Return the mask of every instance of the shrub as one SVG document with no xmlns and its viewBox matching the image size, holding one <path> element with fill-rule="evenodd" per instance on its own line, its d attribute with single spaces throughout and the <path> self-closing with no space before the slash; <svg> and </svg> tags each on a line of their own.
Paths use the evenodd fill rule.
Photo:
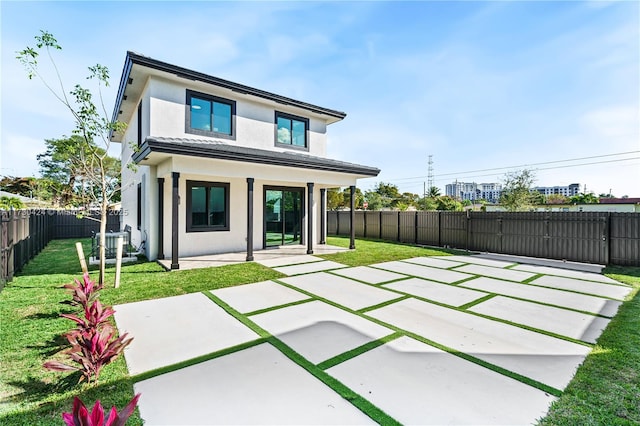
<svg viewBox="0 0 640 426">
<path fill-rule="evenodd" d="M 101 287 L 90 280 L 86 273 L 82 282 L 75 280 L 75 284 L 70 284 L 64 287 L 71 290 L 73 299 L 72 304 L 83 307 L 84 317 L 68 314 L 60 315 L 77 323 L 77 327 L 64 335 L 72 346 L 61 353 L 68 355 L 71 361 L 78 365 L 72 365 L 57 361 L 49 361 L 43 364 L 44 368 L 55 371 L 78 371 L 82 373 L 80 381 L 97 381 L 103 367 L 111 362 L 122 353 L 125 347 L 131 343 L 132 338 L 127 338 L 127 333 L 115 339 L 116 331 L 109 321 L 110 317 L 116 312 L 110 307 L 103 307 L 97 297 L 97 292 Z"/>
<path fill-rule="evenodd" d="M 82 282 L 74 278 L 74 283 L 68 284 L 62 287 L 69 290 L 72 296 L 72 300 L 65 303 L 75 306 L 79 306 L 83 309 L 86 309 L 93 301 L 97 299 L 99 292 L 103 287 L 102 285 L 96 285 L 96 283 L 90 280 L 89 273 L 84 273 Z"/>
<path fill-rule="evenodd" d="M 104 410 L 99 399 L 94 405 L 90 413 L 82 401 L 77 397 L 74 398 L 73 409 L 73 413 L 63 413 L 62 416 L 64 421 L 67 426 L 123 426 L 131 415 L 136 407 L 140 394 L 137 394 L 119 414 L 114 406 L 111 408 L 108 419 L 104 420 Z"/>
</svg>

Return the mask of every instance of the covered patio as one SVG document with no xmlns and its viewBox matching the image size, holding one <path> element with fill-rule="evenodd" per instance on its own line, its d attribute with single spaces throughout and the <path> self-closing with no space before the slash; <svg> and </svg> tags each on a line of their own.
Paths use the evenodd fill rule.
<svg viewBox="0 0 640 426">
<path fill-rule="evenodd" d="M 308 254 L 308 247 L 305 245 L 289 245 L 275 248 L 257 250 L 253 252 L 253 260 L 266 266 L 272 267 L 295 264 L 305 262 L 312 262 L 320 259 Z M 246 251 L 241 252 L 236 252 L 215 254 L 187 257 L 180 257 L 178 261 L 182 270 L 223 266 L 233 264 L 244 263 L 248 260 Z M 347 248 L 323 244 L 313 246 L 313 255 L 331 254 L 350 250 Z M 171 270 L 172 259 L 159 259 L 156 261 L 167 270 Z"/>
</svg>

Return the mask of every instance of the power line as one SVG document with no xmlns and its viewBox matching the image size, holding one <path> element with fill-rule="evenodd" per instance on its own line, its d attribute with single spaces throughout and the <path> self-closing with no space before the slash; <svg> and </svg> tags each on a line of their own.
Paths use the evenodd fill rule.
<svg viewBox="0 0 640 426">
<path fill-rule="evenodd" d="M 593 165 L 613 163 L 640 159 L 640 157 L 630 157 L 628 158 L 599 161 L 594 162 L 556 166 L 533 169 L 537 171 L 550 170 L 577 167 Z M 416 180 L 412 181 L 402 183 L 405 188 L 412 185 L 415 186 L 424 182 L 421 180 Z M 491 176 L 495 176 L 495 173 L 488 173 L 490 174 L 485 174 L 469 176 L 465 177 L 468 179 Z M 551 164 L 568 161 L 578 161 L 576 160 L 555 161 L 543 163 L 537 163 L 540 164 Z M 622 154 L 612 154 L 608 155 L 591 157 L 585 157 L 588 158 L 599 158 L 608 157 Z M 436 178 L 435 182 L 448 181 L 448 179 L 440 178 Z M 479 170 L 479 172 L 483 171 L 498 170 L 502 168 L 497 169 L 491 169 Z M 639 152 L 639 151 L 633 151 L 630 153 Z M 391 180 L 385 180 L 385 182 L 389 182 Z M 466 173 L 472 173 L 471 171 Z"/>
<path fill-rule="evenodd" d="M 628 152 L 616 153 L 585 157 L 562 160 L 558 160 L 518 165 L 485 169 L 473 170 L 460 172 L 444 173 L 440 173 L 438 177 L 446 176 L 463 175 L 473 173 L 504 170 L 541 165 L 554 164 L 576 161 L 586 160 L 598 158 L 603 158 L 622 155 L 635 154 L 640 153 L 640 151 L 630 151 Z M 414 176 L 405 178 L 387 179 L 388 182 L 393 182 L 405 180 L 415 180 L 417 179 L 424 180 L 426 176 Z M 624 161 L 624 159 L 614 161 Z M 595 163 L 587 163 L 590 164 L 597 164 Z"/>
</svg>

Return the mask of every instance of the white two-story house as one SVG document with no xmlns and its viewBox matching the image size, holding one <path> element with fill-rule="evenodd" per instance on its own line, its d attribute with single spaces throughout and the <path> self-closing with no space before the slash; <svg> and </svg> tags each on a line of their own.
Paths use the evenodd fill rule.
<svg viewBox="0 0 640 426">
<path fill-rule="evenodd" d="M 126 58 L 112 118 L 128 124 L 124 134 L 113 133 L 112 141 L 121 143 L 123 226 L 128 225 L 132 228 L 132 243 L 137 246 L 144 244 L 146 256 L 150 259 L 171 259 L 171 269 L 178 269 L 180 257 L 230 252 L 246 252 L 247 260 L 253 260 L 253 250 L 292 244 L 307 245 L 307 253 L 313 253 L 314 244 L 324 244 L 326 231 L 326 188 L 350 186 L 353 192 L 358 178 L 378 176 L 376 168 L 326 158 L 327 126 L 345 118 L 345 113 L 292 99 L 128 52 Z"/>
</svg>

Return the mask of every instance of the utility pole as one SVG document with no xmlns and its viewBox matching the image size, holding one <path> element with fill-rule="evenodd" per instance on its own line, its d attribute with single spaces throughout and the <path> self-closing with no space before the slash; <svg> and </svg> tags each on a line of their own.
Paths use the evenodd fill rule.
<svg viewBox="0 0 640 426">
<path fill-rule="evenodd" d="M 427 187 L 427 191 L 431 192 L 431 189 L 434 185 L 434 181 L 433 160 L 433 155 L 429 155 L 428 158 L 428 166 Z"/>
</svg>

